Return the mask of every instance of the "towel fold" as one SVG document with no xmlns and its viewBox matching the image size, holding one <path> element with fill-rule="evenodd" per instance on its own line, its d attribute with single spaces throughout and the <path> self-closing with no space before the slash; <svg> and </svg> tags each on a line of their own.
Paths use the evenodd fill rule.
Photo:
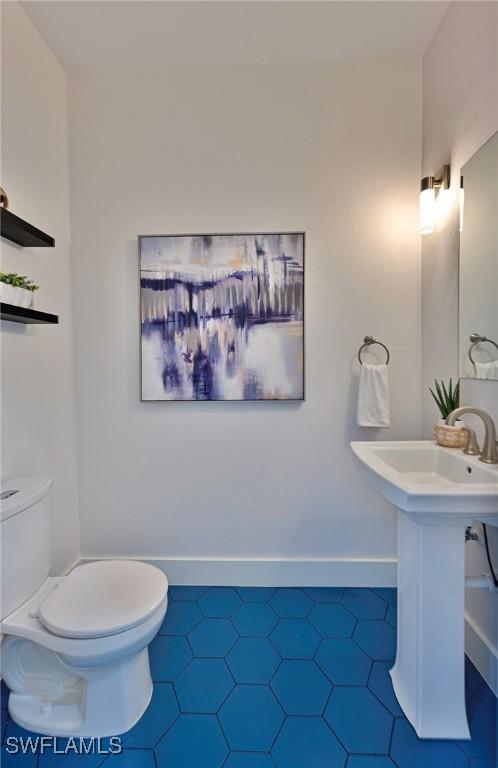
<svg viewBox="0 0 498 768">
<path fill-rule="evenodd" d="M 363 363 L 360 370 L 357 415 L 358 426 L 384 428 L 390 426 L 390 405 L 388 372 L 386 364 L 367 364 Z"/>
<path fill-rule="evenodd" d="M 498 359 L 497 361 L 483 362 L 485 363 L 475 362 L 475 378 L 481 379 L 498 380 Z"/>
</svg>

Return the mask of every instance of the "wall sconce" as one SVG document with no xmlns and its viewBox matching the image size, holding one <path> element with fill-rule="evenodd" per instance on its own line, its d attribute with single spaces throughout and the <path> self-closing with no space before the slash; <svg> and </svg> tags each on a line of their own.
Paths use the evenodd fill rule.
<svg viewBox="0 0 498 768">
<path fill-rule="evenodd" d="M 424 235 L 432 233 L 434 229 L 436 210 L 436 191 L 445 190 L 449 190 L 450 180 L 450 165 L 444 165 L 435 176 L 430 176 L 424 177 L 421 181 L 421 186 L 419 208 L 419 223 L 420 233 Z"/>
<path fill-rule="evenodd" d="M 460 176 L 459 202 L 459 231 L 461 232 L 463 231 L 464 211 L 464 181 L 463 176 Z"/>
</svg>

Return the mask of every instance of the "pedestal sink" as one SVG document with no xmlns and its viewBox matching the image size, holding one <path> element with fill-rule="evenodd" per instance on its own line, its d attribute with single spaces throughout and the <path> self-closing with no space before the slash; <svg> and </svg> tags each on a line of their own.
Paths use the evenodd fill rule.
<svg viewBox="0 0 498 768">
<path fill-rule="evenodd" d="M 440 447 L 428 441 L 402 442 L 353 442 L 351 446 L 367 478 L 376 489 L 398 509 L 398 619 L 396 660 L 391 675 L 396 696 L 405 714 L 421 738 L 444 739 L 470 739 L 465 703 L 464 650 L 465 527 L 477 521 L 498 525 L 498 466 L 487 465 L 459 450 Z"/>
</svg>

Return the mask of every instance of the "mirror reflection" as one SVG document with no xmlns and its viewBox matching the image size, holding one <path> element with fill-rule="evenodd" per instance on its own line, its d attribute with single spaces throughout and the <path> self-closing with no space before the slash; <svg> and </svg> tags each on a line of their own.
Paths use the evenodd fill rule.
<svg viewBox="0 0 498 768">
<path fill-rule="evenodd" d="M 498 380 L 498 131 L 478 150 L 462 168 L 460 255 L 460 293 L 459 316 L 460 350 L 460 375 L 465 378 L 472 378 Z"/>
</svg>

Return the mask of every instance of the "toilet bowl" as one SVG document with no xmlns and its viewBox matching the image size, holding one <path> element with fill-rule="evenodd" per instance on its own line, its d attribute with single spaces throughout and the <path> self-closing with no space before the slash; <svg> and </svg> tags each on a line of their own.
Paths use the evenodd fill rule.
<svg viewBox="0 0 498 768">
<path fill-rule="evenodd" d="M 167 604 L 167 579 L 159 569 L 138 561 L 99 561 L 76 567 L 66 578 L 50 578 L 18 609 L 3 620 L 2 631 L 5 635 L 2 647 L 3 674 L 10 691 L 8 707 L 11 716 L 20 725 L 29 730 L 55 736 L 107 736 L 126 732 L 137 722 L 148 706 L 152 693 L 147 646 L 157 633 L 165 615 Z"/>
<path fill-rule="evenodd" d="M 2 618 L 2 672 L 10 692 L 8 706 L 12 719 L 26 729 L 51 736 L 100 737 L 124 733 L 134 725 L 146 710 L 152 696 L 152 687 L 147 646 L 157 633 L 166 613 L 168 582 L 163 572 L 154 566 L 135 560 L 102 560 L 77 566 L 66 577 L 52 578 L 46 574 L 47 554 L 39 551 L 50 539 L 40 535 L 33 541 L 33 530 L 40 534 L 44 529 L 42 519 L 47 513 L 47 482 L 41 480 L 21 478 L 7 484 L 21 496 L 9 496 L 2 508 L 2 604 L 13 609 Z M 18 536 L 24 518 L 24 536 Z"/>
</svg>

